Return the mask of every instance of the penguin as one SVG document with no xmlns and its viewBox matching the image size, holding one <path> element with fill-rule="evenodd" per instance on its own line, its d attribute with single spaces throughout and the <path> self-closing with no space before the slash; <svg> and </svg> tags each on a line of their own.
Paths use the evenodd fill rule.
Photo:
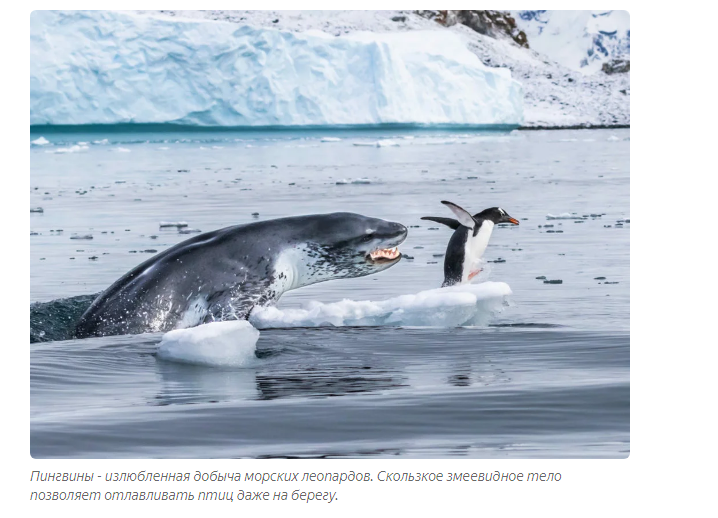
<svg viewBox="0 0 718 518">
<path fill-rule="evenodd" d="M 433 221 L 447 226 L 455 231 L 448 243 L 444 264 L 444 272 L 445 276 L 442 288 L 468 282 L 481 271 L 480 261 L 487 247 L 492 232 L 495 225 L 501 223 L 510 223 L 514 225 L 519 225 L 519 221 L 512 217 L 504 210 L 498 207 L 489 208 L 472 216 L 464 209 L 449 201 L 440 202 L 445 205 L 456 215 L 457 219 L 428 216 L 420 219 Z"/>
</svg>

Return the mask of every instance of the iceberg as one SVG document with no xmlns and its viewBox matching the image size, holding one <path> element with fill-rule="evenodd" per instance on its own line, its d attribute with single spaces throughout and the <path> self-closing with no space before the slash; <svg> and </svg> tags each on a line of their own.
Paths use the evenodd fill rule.
<svg viewBox="0 0 718 518">
<path fill-rule="evenodd" d="M 172 123 L 197 126 L 261 127 L 344 126 L 392 124 L 428 125 L 517 126 L 523 122 L 523 96 L 521 84 L 512 78 L 509 69 L 487 67 L 466 46 L 465 39 L 449 30 L 433 30 L 385 33 L 359 32 L 335 36 L 318 31 L 297 33 L 220 21 L 171 18 L 112 11 L 34 11 L 31 15 L 31 125 L 71 125 L 137 123 Z"/>
</svg>

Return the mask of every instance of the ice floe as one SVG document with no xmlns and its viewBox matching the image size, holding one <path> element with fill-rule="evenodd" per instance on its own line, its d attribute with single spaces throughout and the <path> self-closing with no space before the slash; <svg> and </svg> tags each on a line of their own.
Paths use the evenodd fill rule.
<svg viewBox="0 0 718 518">
<path fill-rule="evenodd" d="M 382 325 L 401 326 L 453 327 L 460 326 L 485 326 L 490 322 L 494 315 L 502 310 L 512 292 L 508 284 L 501 282 L 485 282 L 478 284 L 468 284 L 444 288 L 439 288 L 377 301 L 366 300 L 356 301 L 347 299 L 332 303 L 310 302 L 302 308 L 280 308 L 273 306 L 255 308 L 250 317 L 250 321 L 259 329 L 271 328 L 331 326 L 378 326 Z"/>
<path fill-rule="evenodd" d="M 37 146 L 44 146 L 50 144 L 50 141 L 41 136 L 41 137 L 31 141 L 31 144 Z"/>
<path fill-rule="evenodd" d="M 234 321 L 213 322 L 190 328 L 174 330 L 164 334 L 158 348 L 157 356 L 162 359 L 185 363 L 226 367 L 241 367 L 250 364 L 255 358 L 256 344 L 260 334 L 258 330 L 245 320 L 232 320 Z"/>
</svg>

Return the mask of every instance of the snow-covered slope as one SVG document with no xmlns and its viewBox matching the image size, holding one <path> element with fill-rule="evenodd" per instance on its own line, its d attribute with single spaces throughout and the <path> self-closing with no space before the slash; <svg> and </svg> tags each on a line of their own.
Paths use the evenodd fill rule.
<svg viewBox="0 0 718 518">
<path fill-rule="evenodd" d="M 378 33 L 354 32 L 337 36 L 320 31 L 297 32 L 211 20 L 161 17 L 109 11 L 69 12 L 36 11 L 31 14 L 31 124 L 177 123 L 219 126 L 276 126 L 367 125 L 392 123 L 486 125 L 492 124 L 521 125 L 523 91 L 508 69 L 486 67 L 455 32 L 444 30 Z"/>
<path fill-rule="evenodd" d="M 536 10 L 534 11 L 512 11 L 518 27 L 526 33 L 531 48 L 568 68 L 590 74 L 599 71 L 603 63 L 612 59 L 630 59 L 630 17 L 628 11 L 559 10 L 555 11 Z"/>
</svg>

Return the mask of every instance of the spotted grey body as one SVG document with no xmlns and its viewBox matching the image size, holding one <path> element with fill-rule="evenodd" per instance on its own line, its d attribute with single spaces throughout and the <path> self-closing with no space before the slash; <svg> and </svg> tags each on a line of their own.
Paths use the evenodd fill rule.
<svg viewBox="0 0 718 518">
<path fill-rule="evenodd" d="M 394 248 L 405 239 L 407 231 L 404 225 L 351 213 L 333 213 L 283 218 L 234 226 L 199 235 L 184 241 L 160 253 L 131 270 L 98 296 L 81 318 L 76 327 L 75 336 L 82 337 L 166 331 L 218 320 L 246 319 L 254 306 L 276 302 L 285 291 L 327 280 L 363 276 L 381 271 L 397 263 L 402 255 Z"/>
<path fill-rule="evenodd" d="M 434 221 L 445 225 L 455 230 L 448 244 L 444 264 L 444 279 L 442 287 L 465 283 L 469 281 L 481 271 L 480 264 L 481 259 L 486 249 L 495 225 L 501 223 L 519 224 L 518 220 L 510 216 L 502 209 L 498 207 L 492 207 L 474 215 L 473 216 L 457 205 L 447 201 L 441 201 L 456 214 L 457 219 L 438 217 L 423 217 L 422 219 Z"/>
</svg>

